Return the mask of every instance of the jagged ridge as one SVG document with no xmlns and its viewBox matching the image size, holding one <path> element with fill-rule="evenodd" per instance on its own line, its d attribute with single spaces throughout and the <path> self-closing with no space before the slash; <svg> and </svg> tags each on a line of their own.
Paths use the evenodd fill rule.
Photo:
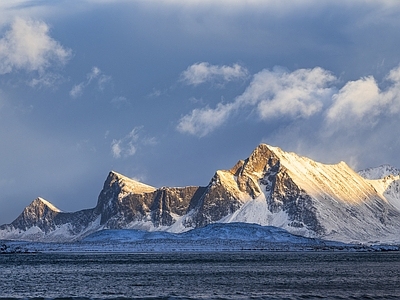
<svg viewBox="0 0 400 300">
<path fill-rule="evenodd" d="M 217 222 L 226 223 L 241 222 L 280 227 L 293 233 L 309 237 L 319 237 L 344 241 L 352 241 L 389 240 L 397 238 L 396 234 L 400 228 L 400 198 L 391 184 L 396 182 L 395 178 L 388 183 L 366 180 L 349 168 L 344 162 L 334 165 L 325 165 L 262 143 L 252 153 L 246 160 L 240 160 L 231 170 L 218 170 L 207 186 L 171 187 L 155 188 L 133 180 L 114 171 L 110 172 L 101 191 L 95 208 L 71 213 L 61 212 L 43 199 L 33 201 L 13 223 L 0 227 L 0 237 L 7 238 L 46 240 L 70 240 L 79 239 L 97 230 L 126 228 L 153 231 L 183 232 Z M 385 192 L 390 185 L 392 192 L 389 201 Z"/>
</svg>

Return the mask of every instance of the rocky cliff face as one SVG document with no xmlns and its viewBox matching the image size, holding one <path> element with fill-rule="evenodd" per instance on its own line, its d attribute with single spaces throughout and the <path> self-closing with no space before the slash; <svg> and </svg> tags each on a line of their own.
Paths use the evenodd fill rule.
<svg viewBox="0 0 400 300">
<path fill-rule="evenodd" d="M 94 209 L 89 209 L 71 213 L 63 212 L 44 199 L 39 197 L 26 207 L 20 215 L 10 224 L 0 226 L 0 238 L 7 239 L 39 240 L 62 241 L 73 240 L 84 232 L 91 233 L 90 227 L 97 217 L 94 213 Z"/>
<path fill-rule="evenodd" d="M 34 226 L 42 228 L 47 232 L 51 231 L 55 229 L 55 224 L 54 220 L 61 211 L 42 198 L 38 197 L 40 198 L 35 199 L 32 203 L 25 208 L 21 214 L 12 224 L 16 228 L 20 230 L 25 231 Z"/>
<path fill-rule="evenodd" d="M 95 208 L 71 213 L 63 213 L 42 198 L 34 200 L 12 224 L 0 226 L 0 238 L 35 239 L 43 240 L 78 239 L 94 231 L 107 228 L 111 229 L 128 228 L 182 232 L 216 222 L 226 223 L 235 222 L 243 222 L 280 227 L 296 234 L 345 241 L 366 241 L 395 239 L 400 228 L 400 199 L 398 186 L 394 180 L 384 183 L 363 178 L 352 170 L 343 162 L 336 165 L 324 165 L 292 153 L 285 152 L 278 148 L 260 144 L 246 160 L 240 160 L 231 170 L 218 170 L 207 186 L 171 187 L 155 188 L 133 180 L 115 172 L 110 172 L 101 191 Z"/>
<path fill-rule="evenodd" d="M 152 187 L 135 181 L 115 172 L 110 173 L 99 196 L 98 203 L 95 209 L 96 214 L 100 215 L 100 225 L 106 228 L 137 228 L 141 229 L 160 228 L 170 226 L 175 222 L 177 217 L 187 214 L 191 203 L 196 203 L 205 190 L 205 187 L 164 187 L 157 189 Z"/>
</svg>

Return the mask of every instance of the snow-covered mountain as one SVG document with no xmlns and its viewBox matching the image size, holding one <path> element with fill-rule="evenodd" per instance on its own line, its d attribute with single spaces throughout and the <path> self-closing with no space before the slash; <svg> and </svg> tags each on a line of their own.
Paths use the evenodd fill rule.
<svg viewBox="0 0 400 300">
<path fill-rule="evenodd" d="M 334 165 L 325 165 L 262 143 L 251 154 L 246 160 L 240 160 L 231 170 L 218 170 L 207 186 L 171 187 L 155 188 L 133 180 L 115 172 L 110 172 L 101 191 L 95 208 L 71 213 L 62 212 L 43 199 L 35 199 L 14 222 L 0 227 L 0 238 L 53 241 L 78 240 L 94 232 L 105 229 L 136 229 L 150 231 L 164 231 L 174 233 L 181 233 L 213 223 L 251 223 L 282 228 L 293 234 L 347 242 L 400 242 L 400 196 L 398 175 L 376 180 L 365 179 L 347 166 L 344 162 Z M 371 171 L 362 175 L 371 174 L 377 172 Z"/>
<path fill-rule="evenodd" d="M 400 169 L 397 169 L 389 165 L 383 165 L 376 168 L 370 168 L 359 172 L 360 175 L 367 179 L 367 180 L 376 190 L 381 196 L 400 211 Z"/>
<path fill-rule="evenodd" d="M 362 170 L 357 173 L 363 177 L 363 178 L 372 180 L 383 179 L 388 176 L 392 175 L 395 176 L 400 175 L 400 169 L 399 169 L 387 164 L 385 164 L 378 167 L 370 168 L 363 170 Z"/>
</svg>

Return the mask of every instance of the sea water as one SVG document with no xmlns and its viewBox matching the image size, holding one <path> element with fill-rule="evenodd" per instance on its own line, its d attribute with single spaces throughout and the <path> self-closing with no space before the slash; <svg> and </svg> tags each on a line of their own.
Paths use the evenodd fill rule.
<svg viewBox="0 0 400 300">
<path fill-rule="evenodd" d="M 375 252 L 358 253 L 342 252 L 250 252 L 178 253 L 109 254 L 26 254 L 0 255 L 0 299 L 10 298 L 15 299 L 396 299 L 400 298 L 400 252 L 379 253 Z"/>
</svg>

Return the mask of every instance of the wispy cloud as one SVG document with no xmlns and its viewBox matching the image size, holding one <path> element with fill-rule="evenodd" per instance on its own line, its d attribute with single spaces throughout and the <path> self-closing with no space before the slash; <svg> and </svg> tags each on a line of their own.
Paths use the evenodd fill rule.
<svg viewBox="0 0 400 300">
<path fill-rule="evenodd" d="M 114 158 L 126 158 L 135 155 L 138 148 L 142 146 L 154 146 L 157 142 L 155 138 L 143 137 L 141 133 L 143 126 L 139 126 L 133 128 L 127 135 L 119 139 L 114 139 L 111 144 L 111 151 Z M 108 132 L 107 135 L 108 137 Z"/>
<path fill-rule="evenodd" d="M 153 91 L 147 95 L 149 96 L 147 97 L 158 97 L 163 93 L 162 91 L 157 89 L 153 89 Z"/>
<path fill-rule="evenodd" d="M 111 77 L 111 76 L 106 75 L 96 66 L 92 68 L 92 69 L 86 76 L 87 80 L 73 86 L 69 93 L 71 97 L 76 98 L 82 95 L 84 91 L 85 88 L 89 86 L 94 81 L 97 86 L 97 87 L 100 91 L 104 90 L 106 84 L 110 82 L 112 78 Z"/>
<path fill-rule="evenodd" d="M 10 73 L 14 71 L 23 70 L 27 72 L 37 72 L 42 73 L 47 69 L 54 64 L 59 65 L 63 65 L 71 58 L 71 50 L 64 48 L 61 44 L 49 36 L 49 26 L 45 23 L 41 21 L 36 21 L 29 19 L 16 18 L 9 29 L 0 40 L 0 74 Z"/>
<path fill-rule="evenodd" d="M 56 87 L 60 84 L 66 80 L 62 75 L 58 74 L 59 73 L 46 72 L 45 74 L 41 74 L 37 77 L 32 79 L 28 82 L 28 85 L 34 88 L 51 88 Z"/>
<path fill-rule="evenodd" d="M 136 152 L 136 146 L 135 146 L 139 138 L 139 136 L 138 132 L 139 132 L 141 128 L 139 127 L 135 127 L 126 136 L 120 139 L 114 139 L 111 144 L 111 148 L 114 158 L 127 157 L 134 155 Z"/>
<path fill-rule="evenodd" d="M 190 66 L 181 74 L 181 81 L 189 85 L 197 86 L 198 85 L 206 82 L 210 82 L 218 84 L 221 84 L 235 80 L 247 78 L 248 73 L 247 69 L 237 64 L 230 66 L 223 65 L 223 66 L 216 65 L 212 65 L 206 62 L 200 62 L 202 63 L 197 63 Z"/>
<path fill-rule="evenodd" d="M 118 96 L 114 97 L 111 101 L 111 103 L 115 105 L 118 109 L 119 108 L 124 105 L 129 104 L 129 102 L 127 98 L 123 96 Z"/>
<path fill-rule="evenodd" d="M 69 93 L 71 97 L 75 98 L 81 96 L 86 85 L 84 82 L 81 83 L 73 86 Z"/>
</svg>

